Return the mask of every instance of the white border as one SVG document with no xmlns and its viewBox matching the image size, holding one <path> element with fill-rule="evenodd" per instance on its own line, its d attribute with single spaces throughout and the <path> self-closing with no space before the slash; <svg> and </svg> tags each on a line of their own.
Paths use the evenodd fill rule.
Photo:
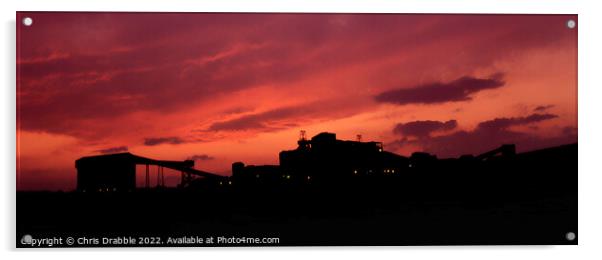
<svg viewBox="0 0 602 260">
<path fill-rule="evenodd" d="M 601 225 L 602 171 L 599 163 L 602 129 L 598 110 L 602 111 L 600 69 L 602 39 L 599 35 L 602 13 L 597 2 L 548 0 L 438 0 L 434 1 L 416 0 L 407 1 L 373 0 L 288 1 L 284 0 L 222 0 L 218 1 L 204 0 L 116 0 L 94 1 L 61 0 L 51 1 L 37 0 L 7 3 L 3 1 L 0 10 L 2 17 L 2 61 L 0 65 L 0 77 L 4 82 L 0 96 L 1 149 L 0 164 L 3 168 L 2 177 L 0 219 L 0 243 L 2 247 L 2 259 L 22 258 L 79 259 L 85 254 L 85 258 L 98 259 L 121 257 L 144 259 L 157 259 L 186 257 L 193 253 L 200 253 L 202 257 L 226 257 L 234 259 L 256 258 L 260 259 L 273 258 L 313 259 L 317 257 L 345 259 L 372 259 L 408 257 L 412 259 L 497 259 L 520 258 L 543 259 L 576 259 L 580 258 L 601 259 L 602 232 Z M 212 248 L 138 249 L 15 250 L 14 234 L 15 208 L 14 195 L 15 185 L 15 11 L 174 11 L 197 12 L 320 12 L 443 13 L 579 13 L 579 176 L 579 246 L 445 247 L 392 247 L 298 248 L 238 248 L 234 249 Z"/>
</svg>

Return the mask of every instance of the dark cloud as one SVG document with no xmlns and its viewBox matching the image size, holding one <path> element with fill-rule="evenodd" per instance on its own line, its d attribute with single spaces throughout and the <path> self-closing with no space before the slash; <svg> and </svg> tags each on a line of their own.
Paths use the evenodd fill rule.
<svg viewBox="0 0 602 260">
<path fill-rule="evenodd" d="M 542 106 L 538 106 L 532 111 L 537 112 L 543 112 L 549 109 L 554 107 L 554 105 L 546 105 Z"/>
<path fill-rule="evenodd" d="M 267 124 L 272 121 L 282 119 L 293 116 L 300 115 L 302 112 L 302 107 L 286 107 L 282 108 L 279 108 L 260 113 L 243 116 L 238 118 L 226 121 L 213 123 L 209 128 L 209 130 L 214 131 L 240 131 L 256 129 L 263 129 L 271 127 Z"/>
<path fill-rule="evenodd" d="M 246 115 L 229 120 L 212 123 L 207 129 L 200 131 L 247 131 L 251 130 L 274 131 L 299 126 L 299 121 L 310 120 L 319 120 L 325 118 L 337 118 L 347 116 L 358 112 L 361 106 L 349 106 L 347 101 L 343 100 L 332 100 L 328 99 L 319 101 L 306 103 L 298 105 L 292 106 L 281 107 L 258 113 Z"/>
<path fill-rule="evenodd" d="M 535 134 L 515 131 L 508 129 L 512 126 L 529 124 L 553 119 L 557 117 L 556 115 L 546 114 L 535 114 L 525 117 L 497 118 L 482 122 L 473 131 L 457 131 L 449 134 L 432 137 L 424 136 L 412 139 L 403 136 L 400 139 L 387 144 L 394 149 L 407 145 L 416 145 L 422 147 L 423 150 L 437 155 L 440 157 L 456 157 L 465 154 L 479 154 L 496 148 L 503 144 L 516 144 L 519 151 L 526 151 L 575 142 L 577 142 L 577 134 L 574 128 L 566 128 L 558 136 L 552 137 L 541 137 Z"/>
<path fill-rule="evenodd" d="M 457 126 L 456 120 L 449 120 L 445 122 L 427 120 L 425 121 L 416 121 L 405 123 L 401 123 L 397 124 L 393 130 L 394 133 L 404 136 L 425 137 L 430 136 L 431 133 L 437 131 L 442 131 L 455 129 Z"/>
<path fill-rule="evenodd" d="M 153 146 L 163 144 L 181 144 L 186 142 L 185 140 L 179 137 L 152 137 L 150 138 L 145 138 L 144 141 L 144 145 L 149 146 Z"/>
<path fill-rule="evenodd" d="M 415 86 L 408 88 L 395 89 L 383 92 L 375 97 L 376 101 L 384 103 L 391 103 L 400 105 L 415 104 L 433 104 L 449 102 L 464 101 L 471 100 L 473 94 L 483 90 L 498 88 L 504 86 L 503 74 L 498 73 L 484 79 L 465 76 L 450 82 L 446 83 L 437 82 Z"/>
<path fill-rule="evenodd" d="M 557 118 L 559 116 L 552 114 L 533 114 L 526 117 L 499 118 L 497 118 L 479 123 L 477 127 L 478 129 L 497 130 L 505 129 L 512 126 L 521 125 Z"/>
<path fill-rule="evenodd" d="M 576 127 L 572 127 L 568 126 L 563 128 L 562 133 L 566 135 L 575 135 L 575 137 L 578 133 L 578 129 Z"/>
<path fill-rule="evenodd" d="M 117 153 L 126 152 L 128 151 L 128 147 L 126 146 L 117 146 L 119 147 L 114 147 L 103 149 L 102 149 L 94 151 L 102 154 L 106 154 Z"/>
<path fill-rule="evenodd" d="M 187 160 L 202 161 L 206 161 L 215 159 L 215 158 L 206 154 L 200 154 L 198 155 L 193 155 L 187 158 Z"/>
<path fill-rule="evenodd" d="M 250 107 L 234 107 L 225 110 L 221 112 L 223 115 L 232 115 L 244 113 L 253 111 L 254 109 Z"/>
</svg>

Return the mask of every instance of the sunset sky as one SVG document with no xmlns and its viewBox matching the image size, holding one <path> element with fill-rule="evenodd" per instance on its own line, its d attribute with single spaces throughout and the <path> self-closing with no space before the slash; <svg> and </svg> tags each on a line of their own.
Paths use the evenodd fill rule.
<svg viewBox="0 0 602 260">
<path fill-rule="evenodd" d="M 278 152 L 295 148 L 300 129 L 306 130 L 309 137 L 324 131 L 336 133 L 338 138 L 352 140 L 360 133 L 365 141 L 382 141 L 386 150 L 405 155 L 418 151 L 432 152 L 441 158 L 482 153 L 505 143 L 515 143 L 519 152 L 577 141 L 577 30 L 566 27 L 568 19 L 578 20 L 576 15 L 444 15 L 336 14 L 48 13 L 17 13 L 17 157 L 18 163 L 17 190 L 73 190 L 76 182 L 75 160 L 83 156 L 127 151 L 150 158 L 172 160 L 196 159 L 196 168 L 229 176 L 232 162 L 241 161 L 247 164 L 278 164 Z M 26 16 L 33 18 L 33 26 L 26 27 L 19 22 Z M 180 176 L 172 174 L 172 184 Z"/>
</svg>

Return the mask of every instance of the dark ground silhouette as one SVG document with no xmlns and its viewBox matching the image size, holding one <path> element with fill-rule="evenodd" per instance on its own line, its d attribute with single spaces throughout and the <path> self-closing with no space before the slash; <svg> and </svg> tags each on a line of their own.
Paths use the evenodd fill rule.
<svg viewBox="0 0 602 260">
<path fill-rule="evenodd" d="M 17 240 L 24 235 L 107 236 L 219 236 L 280 237 L 280 245 L 462 245 L 511 244 L 577 244 L 577 239 L 570 241 L 565 237 L 568 232 L 577 233 L 577 143 L 515 155 L 513 145 L 505 145 L 488 153 L 451 159 L 439 159 L 427 153 L 415 153 L 409 158 L 386 152 L 378 142 L 339 141 L 334 134 L 323 133 L 309 140 L 302 137 L 296 150 L 280 153 L 280 165 L 246 166 L 242 163 L 233 163 L 233 177 L 184 179 L 180 188 L 137 189 L 132 191 L 127 188 L 113 192 L 62 192 L 17 192 Z"/>
</svg>

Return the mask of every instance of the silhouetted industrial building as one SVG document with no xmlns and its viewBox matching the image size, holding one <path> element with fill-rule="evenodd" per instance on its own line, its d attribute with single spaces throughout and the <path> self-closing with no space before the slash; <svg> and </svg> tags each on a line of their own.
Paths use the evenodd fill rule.
<svg viewBox="0 0 602 260">
<path fill-rule="evenodd" d="M 282 151 L 279 156 L 280 165 L 245 166 L 242 162 L 237 162 L 232 165 L 233 180 L 237 183 L 260 184 L 272 184 L 289 183 L 294 184 L 319 182 L 340 181 L 353 176 L 378 176 L 398 174 L 408 168 L 409 162 L 408 158 L 392 153 L 383 150 L 382 142 L 361 142 L 359 135 L 357 141 L 349 141 L 337 140 L 335 134 L 324 132 L 315 136 L 310 140 L 306 139 L 303 130 L 296 150 Z"/>
<path fill-rule="evenodd" d="M 285 176 L 289 176 L 293 179 L 314 179 L 322 181 L 335 180 L 341 180 L 352 176 L 373 175 L 386 175 L 399 173 L 408 168 L 409 162 L 408 158 L 385 151 L 381 142 L 361 142 L 358 137 L 358 141 L 345 141 L 336 139 L 336 134 L 332 133 L 323 132 L 308 140 L 302 135 L 298 143 L 297 149 L 288 151 L 282 151 L 279 156 L 280 166 Z"/>
<path fill-rule="evenodd" d="M 477 156 L 465 155 L 459 158 L 439 159 L 434 155 L 423 152 L 415 152 L 409 158 L 385 151 L 381 142 L 362 142 L 359 134 L 357 141 L 338 140 L 334 133 L 323 132 L 308 140 L 302 130 L 297 149 L 279 152 L 279 165 L 246 165 L 241 162 L 232 163 L 232 177 L 226 177 L 194 169 L 194 161 L 169 161 L 155 160 L 126 153 L 84 157 L 75 161 L 78 173 L 77 186 L 78 191 L 128 191 L 136 188 L 136 165 L 146 165 L 146 183 L 145 187 L 149 188 L 149 165 L 157 166 L 158 187 L 164 186 L 163 167 L 182 172 L 182 181 L 179 187 L 188 187 L 196 189 L 210 189 L 224 187 L 231 187 L 283 186 L 320 183 L 327 184 L 346 182 L 350 184 L 375 184 L 372 188 L 395 183 L 429 183 L 430 187 L 446 188 L 450 185 L 456 188 L 463 187 L 474 179 L 485 179 L 484 173 L 491 167 L 502 170 L 507 168 L 518 157 L 514 145 L 508 144 Z M 490 179 L 494 175 L 488 173 Z M 198 176 L 203 178 L 192 178 Z"/>
<path fill-rule="evenodd" d="M 149 188 L 150 174 L 149 169 L 150 165 L 157 166 L 157 186 L 164 186 L 164 174 L 163 168 L 169 168 L 181 172 L 182 181 L 181 186 L 187 185 L 192 179 L 192 176 L 199 176 L 205 179 L 221 179 L 225 177 L 214 174 L 194 169 L 194 161 L 190 160 L 182 161 L 174 161 L 156 160 L 134 155 L 130 153 L 120 153 L 116 154 L 111 154 L 95 156 L 83 157 L 75 161 L 75 166 L 77 169 L 77 190 L 84 192 L 131 191 L 136 189 L 136 165 L 146 165 L 146 182 L 145 187 Z"/>
<path fill-rule="evenodd" d="M 282 172 L 279 165 L 257 165 L 259 166 L 251 165 L 246 166 L 241 162 L 236 162 L 232 164 L 232 177 L 236 184 L 244 183 L 245 184 L 255 184 L 272 185 L 281 183 L 283 178 L 287 176 L 282 176 Z"/>
</svg>

